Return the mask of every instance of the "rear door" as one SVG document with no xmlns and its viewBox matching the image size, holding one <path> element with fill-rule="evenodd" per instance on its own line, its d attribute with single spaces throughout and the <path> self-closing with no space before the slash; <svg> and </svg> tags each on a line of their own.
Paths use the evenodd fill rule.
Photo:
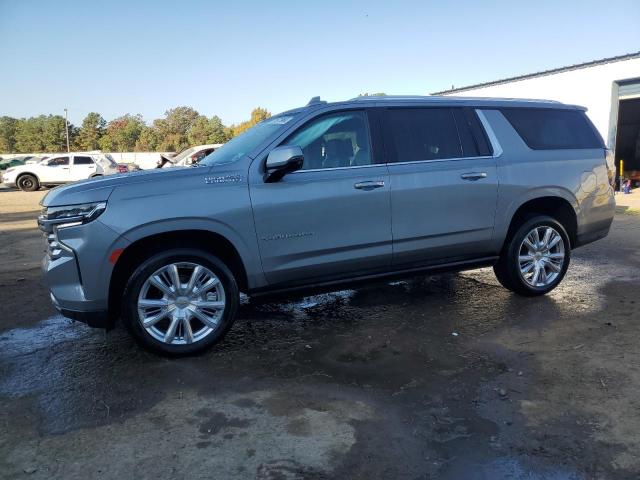
<svg viewBox="0 0 640 480">
<path fill-rule="evenodd" d="M 497 195 L 497 168 L 487 140 L 474 111 L 466 108 L 391 108 L 383 110 L 385 143 L 390 163 L 393 246 L 393 265 L 400 268 L 483 256 L 489 254 L 495 219 Z"/>
<path fill-rule="evenodd" d="M 250 188 L 256 230 L 264 273 L 270 284 L 300 284 L 336 280 L 388 269 L 391 263 L 392 246 L 388 167 L 379 159 L 377 142 L 372 140 L 369 117 L 364 110 L 349 110 L 324 114 L 307 122 L 280 144 L 301 146 L 304 156 L 304 164 L 301 170 L 288 174 L 277 183 L 264 183 L 261 176 L 254 176 Z"/>
<path fill-rule="evenodd" d="M 80 180 L 87 179 L 96 173 L 97 167 L 92 157 L 90 156 L 74 155 L 73 159 L 73 163 L 71 167 L 71 171 L 70 175 L 71 181 L 75 181 Z"/>
</svg>

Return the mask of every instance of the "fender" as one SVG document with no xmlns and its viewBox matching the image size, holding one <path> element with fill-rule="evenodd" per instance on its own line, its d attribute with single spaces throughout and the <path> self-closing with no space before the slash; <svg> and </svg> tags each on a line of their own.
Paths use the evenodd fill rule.
<svg viewBox="0 0 640 480">
<path fill-rule="evenodd" d="M 262 269 L 256 243 L 254 247 L 247 242 L 232 226 L 218 220 L 199 217 L 184 217 L 164 219 L 138 226 L 121 233 L 119 239 L 113 244 L 114 248 L 125 248 L 137 241 L 150 236 L 188 230 L 196 230 L 220 235 L 230 242 L 238 253 L 247 275 L 247 279 L 251 288 L 258 288 L 267 284 Z M 104 265 L 112 270 L 113 265 Z"/>
<path fill-rule="evenodd" d="M 19 172 L 16 176 L 16 185 L 19 178 L 24 175 L 29 175 L 34 176 L 37 180 L 39 185 L 43 185 L 42 184 L 40 177 L 37 174 L 32 171 L 21 171 L 23 172 Z"/>
</svg>

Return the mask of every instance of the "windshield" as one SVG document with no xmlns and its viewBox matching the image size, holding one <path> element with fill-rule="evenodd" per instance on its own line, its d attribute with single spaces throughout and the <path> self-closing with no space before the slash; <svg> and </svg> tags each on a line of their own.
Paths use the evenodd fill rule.
<svg viewBox="0 0 640 480">
<path fill-rule="evenodd" d="M 201 161 L 200 165 L 210 166 L 234 162 L 257 147 L 271 136 L 280 130 L 294 118 L 294 115 L 280 115 L 262 121 L 240 135 L 234 138 L 210 154 Z"/>
</svg>

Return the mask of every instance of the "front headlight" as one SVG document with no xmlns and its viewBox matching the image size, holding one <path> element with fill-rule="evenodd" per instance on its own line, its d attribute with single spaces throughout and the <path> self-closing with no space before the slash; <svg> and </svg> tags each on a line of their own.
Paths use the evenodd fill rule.
<svg viewBox="0 0 640 480">
<path fill-rule="evenodd" d="M 44 208 L 41 215 L 38 220 L 42 230 L 47 231 L 52 230 L 53 226 L 60 228 L 78 225 L 90 222 L 103 213 L 106 208 L 106 202 L 91 203 L 76 205 L 49 207 Z"/>
</svg>

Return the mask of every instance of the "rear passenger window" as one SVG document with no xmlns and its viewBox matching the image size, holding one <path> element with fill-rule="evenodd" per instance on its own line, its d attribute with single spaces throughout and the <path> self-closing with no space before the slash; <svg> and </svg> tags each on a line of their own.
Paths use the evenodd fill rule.
<svg viewBox="0 0 640 480">
<path fill-rule="evenodd" d="M 74 159 L 74 165 L 90 165 L 94 163 L 91 157 L 85 156 L 75 156 Z"/>
<path fill-rule="evenodd" d="M 518 109 L 501 109 L 503 114 L 526 143 L 532 149 L 546 150 L 555 149 L 575 149 L 604 148 L 604 144 L 596 133 L 583 112 L 573 110 L 541 109 L 522 108 Z"/>
<path fill-rule="evenodd" d="M 437 159 L 458 158 L 462 157 L 462 147 L 453 113 L 450 108 L 389 108 L 386 113 L 387 132 L 391 143 L 391 152 L 394 156 L 393 160 L 397 162 L 406 162 Z"/>
</svg>

